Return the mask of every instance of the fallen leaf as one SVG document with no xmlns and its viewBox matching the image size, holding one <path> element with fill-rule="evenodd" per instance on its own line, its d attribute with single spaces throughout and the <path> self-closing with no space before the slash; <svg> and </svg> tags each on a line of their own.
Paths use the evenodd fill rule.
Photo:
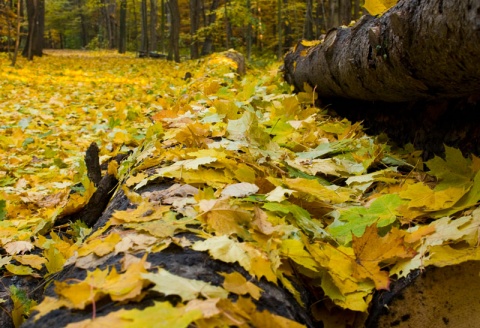
<svg viewBox="0 0 480 328">
<path fill-rule="evenodd" d="M 181 297 L 183 301 L 187 301 L 195 299 L 201 296 L 208 298 L 225 298 L 228 296 L 228 292 L 224 289 L 220 287 L 212 285 L 210 283 L 198 280 L 184 278 L 176 275 L 174 275 L 163 269 L 159 269 L 158 273 L 150 273 L 142 274 L 142 278 L 147 279 L 156 285 L 151 289 L 166 295 L 177 295 Z"/>
</svg>

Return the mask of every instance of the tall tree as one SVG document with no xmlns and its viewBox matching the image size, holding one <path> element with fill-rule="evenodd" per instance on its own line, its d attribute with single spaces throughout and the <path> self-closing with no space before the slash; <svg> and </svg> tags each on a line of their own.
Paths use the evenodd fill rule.
<svg viewBox="0 0 480 328">
<path fill-rule="evenodd" d="M 22 23 L 21 14 L 21 7 L 22 1 L 17 1 L 16 8 L 16 14 L 15 35 L 15 43 L 14 50 L 11 63 L 11 66 L 15 66 L 18 55 L 20 43 L 21 33 L 21 21 Z"/>
<path fill-rule="evenodd" d="M 126 26 L 127 6 L 127 0 L 120 0 L 120 15 L 119 30 L 118 51 L 122 54 L 126 52 L 127 30 Z"/>
<path fill-rule="evenodd" d="M 282 57 L 283 53 L 283 40 L 282 42 L 283 36 L 283 29 L 282 31 L 283 23 L 283 17 L 282 12 L 283 8 L 283 4 L 282 0 L 277 0 L 277 27 L 278 41 L 277 39 L 278 44 L 277 53 L 277 58 L 279 59 Z"/>
<path fill-rule="evenodd" d="M 310 40 L 314 39 L 313 26 L 313 0 L 306 0 L 306 6 L 305 17 L 303 34 L 303 38 L 309 40 Z"/>
<path fill-rule="evenodd" d="M 76 3 L 79 14 L 80 25 L 81 35 L 81 41 L 82 47 L 86 47 L 87 46 L 89 41 L 88 36 L 88 32 L 87 19 L 84 13 L 85 6 L 82 4 L 82 0 L 76 0 Z"/>
<path fill-rule="evenodd" d="M 251 4 L 251 0 L 246 0 L 246 6 L 248 14 L 247 20 L 246 33 L 246 55 L 248 60 L 249 60 L 251 56 L 252 46 L 252 23 L 253 25 L 251 12 L 252 12 Z"/>
<path fill-rule="evenodd" d="M 180 35 L 180 13 L 178 4 L 178 0 L 168 0 L 168 5 L 171 17 L 170 32 L 170 45 L 168 57 L 170 60 L 173 59 L 177 62 L 180 62 L 180 51 L 179 47 Z"/>
<path fill-rule="evenodd" d="M 204 55 L 210 54 L 213 50 L 213 39 L 212 32 L 207 29 L 214 24 L 215 24 L 216 20 L 216 11 L 219 6 L 219 0 L 212 0 L 210 7 L 207 13 L 206 13 L 204 21 L 205 21 L 205 27 L 206 32 L 205 39 L 203 43 L 201 54 Z"/>
<path fill-rule="evenodd" d="M 140 53 L 143 55 L 148 56 L 149 54 L 148 31 L 148 19 L 147 4 L 147 0 L 141 0 L 141 42 Z"/>
<path fill-rule="evenodd" d="M 166 30 L 166 7 L 165 0 L 161 0 L 161 5 L 160 24 L 160 48 L 162 53 L 164 53 L 166 48 L 165 46 L 166 36 L 165 38 Z"/>
<path fill-rule="evenodd" d="M 158 11 L 157 0 L 150 0 L 150 40 L 149 45 L 150 43 L 149 49 L 152 51 L 157 51 L 157 17 Z"/>
<path fill-rule="evenodd" d="M 199 53 L 198 42 L 196 36 L 198 30 L 200 26 L 200 15 L 202 11 L 202 4 L 201 0 L 189 0 L 189 4 L 190 26 L 190 35 L 191 39 L 190 46 L 190 51 L 191 59 L 195 59 L 199 57 Z"/>
<path fill-rule="evenodd" d="M 45 9 L 45 0 L 26 0 L 27 15 L 28 21 L 28 32 L 26 44 L 24 49 L 22 53 L 23 56 L 28 58 L 28 60 L 33 60 L 33 56 L 42 56 L 43 54 L 44 41 Z"/>
<path fill-rule="evenodd" d="M 103 0 L 102 4 L 102 12 L 104 17 L 105 38 L 110 49 L 114 49 L 116 40 L 115 34 L 116 32 L 116 22 L 115 18 L 116 6 L 116 2 L 113 0 Z"/>
</svg>

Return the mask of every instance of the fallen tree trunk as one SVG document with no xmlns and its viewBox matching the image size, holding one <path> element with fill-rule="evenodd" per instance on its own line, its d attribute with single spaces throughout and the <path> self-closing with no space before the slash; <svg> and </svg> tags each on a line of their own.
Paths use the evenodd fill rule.
<svg viewBox="0 0 480 328">
<path fill-rule="evenodd" d="M 414 101 L 420 99 L 432 99 L 468 96 L 480 91 L 480 32 L 480 1 L 428 0 L 400 0 L 397 5 L 380 17 L 364 16 L 351 28 L 338 28 L 330 30 L 321 43 L 312 47 L 305 46 L 299 43 L 296 48 L 286 55 L 284 68 L 286 80 L 299 91 L 303 90 L 305 82 L 316 90 L 320 98 L 347 98 L 371 101 L 400 102 Z"/>
<path fill-rule="evenodd" d="M 309 327 L 313 327 L 307 308 L 300 305 L 295 299 L 283 286 L 274 284 L 263 279 L 259 280 L 252 277 L 237 263 L 227 263 L 212 259 L 207 253 L 184 248 L 178 245 L 172 244 L 168 247 L 158 252 L 150 252 L 146 259 L 153 269 L 160 267 L 171 273 L 184 278 L 203 281 L 216 286 L 222 286 L 224 278 L 220 273 L 225 272 L 237 272 L 263 290 L 262 296 L 255 302 L 256 310 L 261 311 L 266 310 L 277 315 L 303 324 Z M 124 309 L 128 310 L 134 308 L 141 310 L 152 306 L 157 302 L 167 301 L 176 304 L 179 300 L 178 296 L 168 296 L 150 292 L 137 301 L 126 302 L 114 301 L 108 298 L 102 298 L 96 303 L 91 304 L 80 310 L 74 310 L 64 307 L 52 311 L 44 315 L 35 314 L 21 327 L 62 327 L 85 320 L 105 316 L 110 313 Z M 120 273 L 125 254 L 120 253 L 115 255 L 104 257 L 104 260 L 96 256 L 91 257 L 89 261 L 85 261 L 81 264 L 77 263 L 67 266 L 55 276 L 55 284 L 49 284 L 44 293 L 36 296 L 40 300 L 46 297 L 59 297 L 54 288 L 58 282 L 70 283 L 85 280 L 88 271 L 95 269 L 105 270 L 114 267 Z M 108 207 L 95 224 L 94 231 L 103 228 L 115 211 L 124 210 L 134 206 L 121 190 L 114 197 Z M 150 192 L 164 190 L 172 185 L 166 184 L 153 184 L 144 188 L 144 192 Z M 175 238 L 183 238 L 192 242 L 200 240 L 194 233 L 176 233 Z M 134 255 L 140 259 L 147 252 L 143 250 Z M 308 296 L 305 290 L 302 294 L 304 302 L 308 303 Z M 10 327 L 8 320 L 0 323 L 2 327 Z M 167 318 L 158 317 L 159 322 L 168 322 Z M 36 290 L 35 286 L 30 286 L 31 290 Z M 174 288 L 181 288 L 181 286 L 174 286 Z"/>
</svg>

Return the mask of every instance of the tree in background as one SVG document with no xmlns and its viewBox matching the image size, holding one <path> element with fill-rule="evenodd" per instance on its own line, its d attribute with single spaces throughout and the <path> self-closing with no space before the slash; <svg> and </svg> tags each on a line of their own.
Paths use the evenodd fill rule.
<svg viewBox="0 0 480 328">
<path fill-rule="evenodd" d="M 175 62 L 180 62 L 180 50 L 179 46 L 180 36 L 180 13 L 179 9 L 178 0 L 169 0 L 167 2 L 171 18 L 170 27 L 170 44 L 168 56 L 168 59 L 173 60 L 177 61 Z"/>
<path fill-rule="evenodd" d="M 22 55 L 28 58 L 28 60 L 32 60 L 34 56 L 43 56 L 44 38 L 45 14 L 45 0 L 26 0 L 26 4 L 28 23 L 28 34 L 26 40 L 26 44 L 23 50 Z"/>
<path fill-rule="evenodd" d="M 296 43 L 300 37 L 313 40 L 318 38 L 332 27 L 342 25 L 349 25 L 351 21 L 359 18 L 364 0 L 279 0 L 275 1 L 259 0 L 177 0 L 173 3 L 167 0 L 26 0 L 26 6 L 21 12 L 20 17 L 29 17 L 30 21 L 35 18 L 37 23 L 29 27 L 30 36 L 24 37 L 21 43 L 24 55 L 28 57 L 28 41 L 36 39 L 31 50 L 33 55 L 42 53 L 38 51 L 41 34 L 46 38 L 45 47 L 53 48 L 90 49 L 110 49 L 117 48 L 119 52 L 134 51 L 148 54 L 153 51 L 158 51 L 171 54 L 170 58 L 179 60 L 181 55 L 195 58 L 216 51 L 220 51 L 232 48 L 245 52 L 248 58 L 253 55 L 282 57 L 285 51 Z M 0 0 L 0 50 L 7 51 L 7 45 L 12 51 L 15 40 L 16 5 L 17 0 Z M 42 28 L 42 10 L 45 10 L 45 33 L 35 34 Z"/>
</svg>

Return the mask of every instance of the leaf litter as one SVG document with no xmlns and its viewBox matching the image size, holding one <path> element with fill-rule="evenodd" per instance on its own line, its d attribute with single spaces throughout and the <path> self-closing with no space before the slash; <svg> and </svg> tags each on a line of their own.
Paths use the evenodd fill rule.
<svg viewBox="0 0 480 328">
<path fill-rule="evenodd" d="M 73 263 L 84 269 L 103 263 L 114 254 L 124 254 L 124 267 L 89 270 L 84 280 L 72 282 L 55 282 L 55 297 L 48 296 L 37 305 L 17 290 L 11 289 L 16 324 L 33 309 L 37 311 L 36 319 L 58 308 L 82 309 L 106 297 L 116 302 L 133 302 L 151 292 L 180 297 L 176 304 L 161 301 L 142 310 L 122 310 L 76 323 L 71 327 L 122 326 L 148 324 L 161 311 L 166 326 L 186 327 L 192 323 L 206 328 L 218 325 L 263 326 L 268 322 L 285 327 L 299 324 L 264 310 L 259 312 L 253 303 L 265 292 L 253 282 L 261 279 L 284 286 L 301 302 L 299 295 L 291 280 L 292 271 L 305 278 L 320 297 L 314 309 L 316 318 L 325 322 L 342 322 L 342 311 L 366 312 L 374 290 L 388 289 L 390 282 L 429 265 L 444 266 L 480 259 L 478 247 L 480 184 L 480 160 L 473 155 L 466 159 L 458 150 L 446 147 L 446 158 L 436 157 L 424 163 L 417 151 L 389 147 L 382 136 L 368 136 L 360 125 L 332 116 L 312 103 L 316 96 L 311 89 L 295 96 L 277 74 L 278 63 L 253 68 L 242 78 L 235 75 L 236 63 L 219 54 L 179 64 L 100 53 L 88 54 L 72 53 L 68 56 L 48 55 L 33 62 L 20 62 L 17 68 L 9 68 L 7 57 L 0 55 L 0 129 L 0 242 L 4 251 L 0 263 L 4 276 L 21 275 L 46 278 Z M 83 154 L 93 140 L 99 144 L 102 162 L 121 153 L 132 152 L 118 167 L 111 167 L 134 208 L 114 212 L 106 226 L 93 233 L 80 222 L 72 222 L 61 235 L 53 228 L 56 219 L 83 208 L 96 188 L 88 179 Z M 131 255 L 141 252 L 160 252 L 171 244 L 206 253 L 215 260 L 240 264 L 255 280 L 250 281 L 240 274 L 219 272 L 225 279 L 222 285 L 181 277 Z M 171 181 L 171 187 L 162 191 L 137 193 L 154 181 Z M 187 231 L 201 238 L 193 242 L 178 236 Z M 189 81 L 181 80 L 187 71 L 193 75 Z M 241 295 L 233 302 L 231 294 Z"/>
</svg>

